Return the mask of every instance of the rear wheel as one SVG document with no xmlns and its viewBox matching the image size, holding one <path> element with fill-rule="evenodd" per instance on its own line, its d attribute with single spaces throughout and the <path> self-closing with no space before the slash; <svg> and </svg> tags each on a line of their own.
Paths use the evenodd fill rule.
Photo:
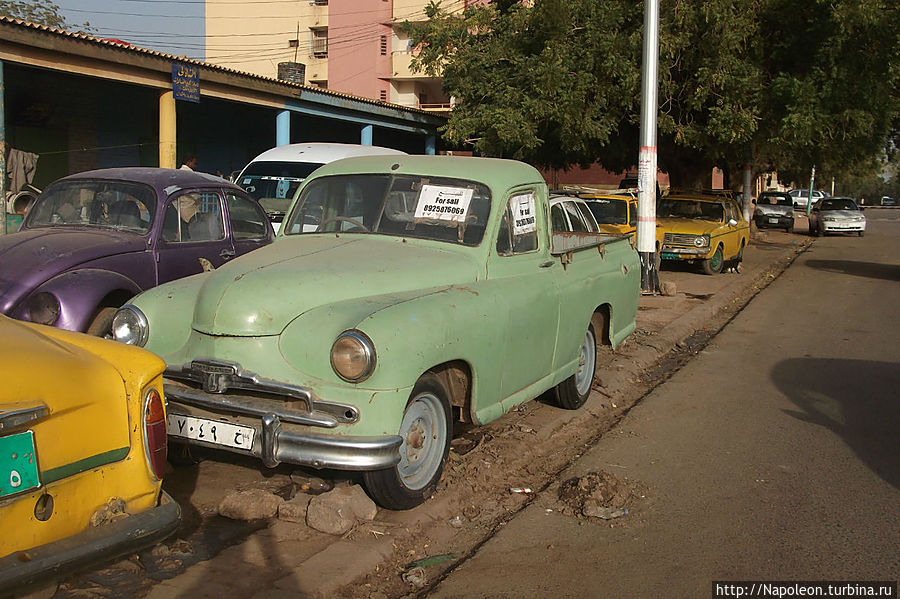
<svg viewBox="0 0 900 599">
<path fill-rule="evenodd" d="M 702 260 L 701 264 L 704 274 L 713 275 L 720 273 L 723 267 L 724 262 L 722 245 L 719 245 L 711 258 Z"/>
<path fill-rule="evenodd" d="M 864 235 L 864 231 L 858 231 L 858 235 L 859 237 L 863 237 Z"/>
<path fill-rule="evenodd" d="M 452 424 L 449 394 L 440 379 L 429 372 L 419 379 L 413 389 L 402 418 L 399 433 L 403 440 L 400 449 L 400 462 L 394 467 L 382 470 L 365 472 L 363 476 L 366 488 L 375 502 L 388 509 L 405 510 L 420 504 L 431 496 L 439 480 L 449 452 L 452 430 Z"/>
<path fill-rule="evenodd" d="M 110 333 L 113 318 L 117 310 L 115 307 L 104 307 L 99 309 L 86 330 L 87 334 L 95 336 L 104 337 Z"/>
<path fill-rule="evenodd" d="M 574 374 L 556 386 L 554 392 L 557 404 L 562 408 L 572 410 L 580 408 L 586 401 L 590 393 L 596 368 L 597 358 L 596 337 L 593 324 L 589 324 L 580 351 L 578 368 Z"/>
</svg>

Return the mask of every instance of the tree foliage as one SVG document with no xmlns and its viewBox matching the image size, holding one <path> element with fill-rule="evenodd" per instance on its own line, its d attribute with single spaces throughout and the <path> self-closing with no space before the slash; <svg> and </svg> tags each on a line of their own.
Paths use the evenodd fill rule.
<svg viewBox="0 0 900 599">
<path fill-rule="evenodd" d="M 49 0 L 0 0 L 0 15 L 6 16 L 45 26 L 63 29 L 77 29 L 83 32 L 90 32 L 93 28 L 86 22 L 79 26 L 69 24 L 60 11 L 60 7 Z"/>
<path fill-rule="evenodd" d="M 823 174 L 871 170 L 900 127 L 900 56 L 900 22 L 895 4 L 887 0 L 660 0 L 658 148 L 660 165 L 679 184 L 695 183 L 715 165 L 734 171 L 750 160 L 760 169 L 775 168 L 798 179 L 814 163 Z M 434 1 L 428 9 L 429 21 L 406 25 L 419 52 L 413 66 L 443 78 L 445 91 L 458 101 L 443 135 L 452 144 L 468 144 L 481 154 L 512 157 L 555 168 L 598 161 L 615 171 L 635 164 L 639 123 L 643 6 L 627 0 L 536 0 L 532 3 L 500 0 L 449 15 Z"/>
</svg>

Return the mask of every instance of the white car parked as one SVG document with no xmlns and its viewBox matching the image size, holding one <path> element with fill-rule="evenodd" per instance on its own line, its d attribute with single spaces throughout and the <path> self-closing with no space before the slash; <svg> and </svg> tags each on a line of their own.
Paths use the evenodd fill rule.
<svg viewBox="0 0 900 599">
<path fill-rule="evenodd" d="M 850 233 L 855 232 L 858 236 L 863 237 L 866 227 L 866 218 L 854 199 L 847 197 L 830 197 L 819 201 L 812 209 L 810 215 L 810 232 L 814 232 L 818 237 L 831 233 Z"/>
</svg>

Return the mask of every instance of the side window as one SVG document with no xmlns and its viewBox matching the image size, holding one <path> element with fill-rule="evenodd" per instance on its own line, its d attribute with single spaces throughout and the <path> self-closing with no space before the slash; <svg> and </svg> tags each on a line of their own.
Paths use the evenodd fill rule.
<svg viewBox="0 0 900 599">
<path fill-rule="evenodd" d="M 573 232 L 587 232 L 588 228 L 580 212 L 574 202 L 567 201 L 563 203 L 564 208 L 568 216 Z"/>
<path fill-rule="evenodd" d="M 586 204 L 580 202 L 576 202 L 576 205 L 580 212 L 584 222 L 586 224 L 588 232 L 598 232 L 599 230 L 596 224 L 596 221 L 593 215 L 590 211 Z"/>
<path fill-rule="evenodd" d="M 726 222 L 731 219 L 738 220 L 735 210 L 735 206 L 733 202 L 727 201 L 725 203 L 725 208 Z"/>
<path fill-rule="evenodd" d="M 558 203 L 551 206 L 551 223 L 553 231 L 561 231 L 565 232 L 571 230 L 565 216 L 562 205 Z"/>
<path fill-rule="evenodd" d="M 637 221 L 637 203 L 633 202 L 629 202 L 629 222 L 628 220 L 630 226 L 636 227 Z"/>
<path fill-rule="evenodd" d="M 499 255 L 510 255 L 530 252 L 537 249 L 537 236 L 536 203 L 534 192 L 529 192 L 512 195 L 503 214 L 496 247 Z"/>
<path fill-rule="evenodd" d="M 225 197 L 232 229 L 232 235 L 235 240 L 260 239 L 267 236 L 266 217 L 260 206 L 245 198 L 229 193 Z"/>
<path fill-rule="evenodd" d="M 215 192 L 195 192 L 182 194 L 168 204 L 166 208 L 162 235 L 162 239 L 167 242 L 191 242 L 214 241 L 224 239 L 224 224 L 220 208 L 219 197 Z"/>
</svg>

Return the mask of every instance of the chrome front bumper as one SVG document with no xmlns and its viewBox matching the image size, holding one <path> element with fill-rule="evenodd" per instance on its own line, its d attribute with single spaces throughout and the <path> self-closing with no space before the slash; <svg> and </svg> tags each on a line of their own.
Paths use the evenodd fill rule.
<svg viewBox="0 0 900 599">
<path fill-rule="evenodd" d="M 182 403 L 183 395 L 173 385 L 165 385 L 164 389 L 168 402 L 167 414 L 170 418 L 185 416 L 250 427 L 254 429 L 254 440 L 249 451 L 195 439 L 175 438 L 180 442 L 229 451 L 258 458 L 268 467 L 274 467 L 282 463 L 287 463 L 321 469 L 325 468 L 343 470 L 365 471 L 386 469 L 400 462 L 399 450 L 402 440 L 399 435 L 364 437 L 310 432 L 307 425 L 299 425 L 288 422 L 275 412 L 268 412 L 259 417 L 224 414 L 218 411 L 211 411 Z"/>
<path fill-rule="evenodd" d="M 258 457 L 269 468 L 285 463 L 321 468 L 363 471 L 386 469 L 400 462 L 399 448 L 402 440 L 399 435 L 355 436 L 314 432 L 309 427 L 330 429 L 359 422 L 360 414 L 355 406 L 319 400 L 311 391 L 301 386 L 265 379 L 243 369 L 239 364 L 208 359 L 199 359 L 179 367 L 166 368 L 164 389 L 170 417 L 185 416 L 249 427 L 255 430 L 250 450 L 188 438 L 178 438 L 184 442 Z"/>
</svg>

